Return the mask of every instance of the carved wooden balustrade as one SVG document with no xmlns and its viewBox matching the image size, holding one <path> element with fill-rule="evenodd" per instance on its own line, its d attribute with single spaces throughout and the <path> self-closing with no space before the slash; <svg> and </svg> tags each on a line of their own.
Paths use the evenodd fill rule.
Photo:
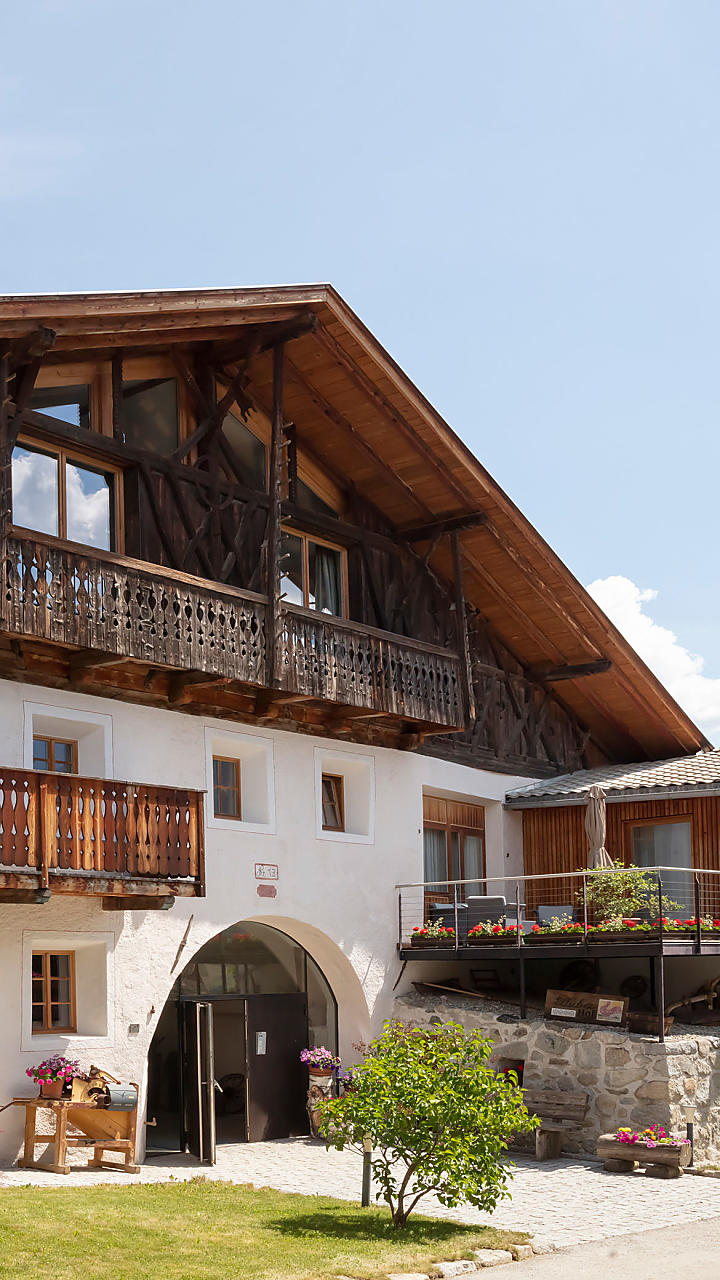
<svg viewBox="0 0 720 1280">
<path fill-rule="evenodd" d="M 3 889 L 21 888 L 28 873 L 37 878 L 39 886 L 66 892 L 98 894 L 169 893 L 183 896 L 204 894 L 204 842 L 203 793 L 179 788 L 105 780 L 11 768 L 0 768 L 0 884 Z"/>
<path fill-rule="evenodd" d="M 263 596 L 104 552 L 90 551 L 12 529 L 4 542 L 2 625 L 7 632 L 182 670 L 200 671 L 254 685 L 277 685 L 284 691 L 451 729 L 464 726 L 458 656 L 448 650 L 352 622 L 292 607 L 281 611 L 276 682 L 268 670 L 268 606 Z"/>
<path fill-rule="evenodd" d="M 253 683 L 265 683 L 265 603 L 257 595 L 103 552 L 87 552 L 27 535 L 12 535 L 5 540 L 4 604 L 3 617 L 5 628 L 16 633 L 182 669 L 194 669 Z"/>
<path fill-rule="evenodd" d="M 340 703 L 450 727 L 461 727 L 464 723 L 458 657 L 445 649 L 381 631 L 350 621 L 346 622 L 294 607 L 285 611 L 282 618 L 279 652 L 281 688 Z"/>
</svg>

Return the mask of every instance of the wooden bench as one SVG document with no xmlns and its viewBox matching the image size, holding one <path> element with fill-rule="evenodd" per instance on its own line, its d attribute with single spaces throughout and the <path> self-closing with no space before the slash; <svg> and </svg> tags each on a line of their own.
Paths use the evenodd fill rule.
<svg viewBox="0 0 720 1280">
<path fill-rule="evenodd" d="M 589 1105 L 589 1095 L 582 1091 L 540 1090 L 527 1089 L 523 1091 L 525 1106 L 530 1114 L 540 1117 L 541 1123 L 535 1132 L 536 1160 L 541 1161 L 560 1157 L 564 1133 L 577 1127 L 584 1121 Z"/>
</svg>

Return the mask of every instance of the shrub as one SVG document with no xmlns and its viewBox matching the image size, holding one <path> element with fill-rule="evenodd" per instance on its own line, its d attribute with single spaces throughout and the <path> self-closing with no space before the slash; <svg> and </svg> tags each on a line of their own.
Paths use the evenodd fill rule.
<svg viewBox="0 0 720 1280">
<path fill-rule="evenodd" d="M 402 1227 L 419 1202 L 432 1192 L 446 1207 L 466 1202 L 489 1212 L 510 1193 L 506 1187 L 513 1174 L 504 1154 L 511 1135 L 535 1129 L 538 1120 L 528 1115 L 516 1077 L 496 1074 L 487 1064 L 494 1044 L 479 1033 L 452 1023 L 424 1029 L 409 1029 L 399 1023 L 386 1023 L 382 1035 L 369 1046 L 366 1058 L 354 1072 L 352 1092 L 322 1104 L 322 1125 L 328 1146 L 361 1150 L 364 1137 L 373 1144 L 372 1172 L 379 1188 L 375 1197 L 387 1201 L 395 1227 Z"/>
</svg>

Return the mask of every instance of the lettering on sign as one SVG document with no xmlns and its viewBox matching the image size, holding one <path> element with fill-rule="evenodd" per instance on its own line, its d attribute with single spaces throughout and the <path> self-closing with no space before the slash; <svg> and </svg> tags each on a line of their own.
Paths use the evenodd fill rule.
<svg viewBox="0 0 720 1280">
<path fill-rule="evenodd" d="M 627 1021 L 628 1007 L 629 1002 L 613 996 L 591 993 L 568 991 L 548 990 L 546 994 L 545 1013 L 546 1018 L 568 1019 L 591 1024 L 605 1024 L 612 1023 L 618 1025 Z"/>
<path fill-rule="evenodd" d="M 265 864 L 255 863 L 255 878 L 258 880 L 271 881 L 275 881 L 279 879 L 279 869 L 277 864 Z"/>
</svg>

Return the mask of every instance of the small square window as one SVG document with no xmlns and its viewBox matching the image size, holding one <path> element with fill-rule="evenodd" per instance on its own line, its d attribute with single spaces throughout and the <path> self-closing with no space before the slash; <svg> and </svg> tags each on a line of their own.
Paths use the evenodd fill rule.
<svg viewBox="0 0 720 1280">
<path fill-rule="evenodd" d="M 240 820 L 241 815 L 240 761 L 236 759 L 213 756 L 213 781 L 214 813 L 215 817 L 222 817 Z"/>
<path fill-rule="evenodd" d="M 77 772 L 77 742 L 70 740 L 65 740 L 33 735 L 33 768 L 37 770 L 43 770 L 69 774 Z"/>
<path fill-rule="evenodd" d="M 344 831 L 344 778 L 340 775 L 322 774 L 322 822 L 323 830 L 336 831 Z"/>
<path fill-rule="evenodd" d="M 75 989 L 75 953 L 71 951 L 63 952 L 43 952 L 32 952 L 32 1030 L 34 1034 L 53 1032 L 74 1032 L 76 1028 Z"/>
</svg>

